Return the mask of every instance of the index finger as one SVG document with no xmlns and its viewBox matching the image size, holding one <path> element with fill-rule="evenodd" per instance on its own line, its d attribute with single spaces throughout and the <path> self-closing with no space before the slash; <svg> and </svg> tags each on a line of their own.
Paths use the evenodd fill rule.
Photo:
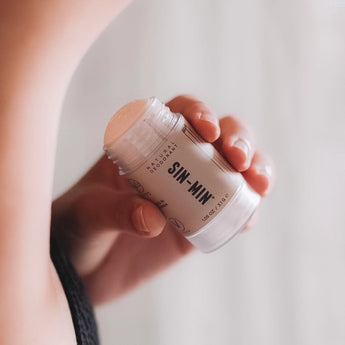
<svg viewBox="0 0 345 345">
<path fill-rule="evenodd" d="M 194 128 L 205 140 L 209 142 L 213 142 L 219 138 L 220 132 L 219 121 L 216 115 L 205 103 L 193 96 L 187 95 L 180 95 L 165 104 L 170 108 L 170 110 L 176 113 L 180 113 L 191 123 Z"/>
</svg>

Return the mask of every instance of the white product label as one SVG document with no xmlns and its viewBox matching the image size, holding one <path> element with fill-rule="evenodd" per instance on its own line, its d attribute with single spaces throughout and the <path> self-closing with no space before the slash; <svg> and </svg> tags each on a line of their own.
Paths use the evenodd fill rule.
<svg viewBox="0 0 345 345">
<path fill-rule="evenodd" d="M 152 201 L 160 208 L 172 225 L 184 235 L 189 236 L 201 229 L 222 211 L 232 198 L 244 181 L 241 174 L 234 171 L 221 155 L 216 151 L 212 144 L 205 143 L 181 115 L 176 127 L 161 146 L 154 151 L 144 164 L 134 171 L 126 176 L 131 186 L 135 188 L 141 196 Z"/>
</svg>

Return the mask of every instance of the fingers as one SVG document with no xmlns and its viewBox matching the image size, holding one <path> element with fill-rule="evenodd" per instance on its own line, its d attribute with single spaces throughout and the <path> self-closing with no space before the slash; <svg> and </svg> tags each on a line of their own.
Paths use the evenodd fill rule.
<svg viewBox="0 0 345 345">
<path fill-rule="evenodd" d="M 131 219 L 135 229 L 138 234 L 148 237 L 155 237 L 161 233 L 165 225 L 166 221 L 164 216 L 154 204 L 146 200 L 138 199 L 136 204 L 134 201 L 134 209 L 131 214 Z"/>
<path fill-rule="evenodd" d="M 266 196 L 270 191 L 274 183 L 275 179 L 275 168 L 272 159 L 265 153 L 260 151 L 256 151 L 253 158 L 250 166 L 243 174 L 244 177 L 254 190 L 262 196 Z"/>
<path fill-rule="evenodd" d="M 248 129 L 237 119 L 231 116 L 227 116 L 220 120 L 221 135 L 216 144 L 218 149 L 220 150 L 230 163 L 235 169 L 241 172 L 246 170 L 249 168 L 252 158 L 254 154 L 253 143 L 253 137 Z"/>
<path fill-rule="evenodd" d="M 218 119 L 216 115 L 206 104 L 194 97 L 189 95 L 183 95 L 175 98 L 166 104 L 173 112 L 177 113 L 181 113 L 192 125 L 195 129 L 206 141 L 211 142 L 215 141 L 219 137 L 220 133 L 219 123 Z"/>
<path fill-rule="evenodd" d="M 242 122 L 234 117 L 228 116 L 220 120 L 221 135 L 215 144 L 218 149 L 226 158 L 234 168 L 242 173 L 244 177 L 254 190 L 262 196 L 266 196 L 271 189 L 275 179 L 274 166 L 272 159 L 265 153 L 260 151 L 255 150 L 253 136 L 248 128 L 244 126 Z"/>
<path fill-rule="evenodd" d="M 109 231 L 117 231 L 126 232 L 146 237 L 154 237 L 160 234 L 164 227 L 166 222 L 165 218 L 158 208 L 151 202 L 143 199 L 132 193 L 124 192 L 119 192 L 102 185 L 96 185 L 87 187 L 85 192 L 80 195 L 76 201 L 76 205 L 77 223 L 81 230 L 83 237 Z"/>
<path fill-rule="evenodd" d="M 188 95 L 183 95 L 175 98 L 166 104 L 174 112 L 182 113 L 205 140 L 212 142 L 216 140 L 215 145 L 235 169 L 242 172 L 248 183 L 262 196 L 267 195 L 273 185 L 274 179 L 274 166 L 272 160 L 265 153 L 256 151 L 255 148 L 253 136 L 248 128 L 239 120 L 231 116 L 227 116 L 218 121 L 217 117 L 213 111 L 206 105 L 195 97 Z"/>
</svg>

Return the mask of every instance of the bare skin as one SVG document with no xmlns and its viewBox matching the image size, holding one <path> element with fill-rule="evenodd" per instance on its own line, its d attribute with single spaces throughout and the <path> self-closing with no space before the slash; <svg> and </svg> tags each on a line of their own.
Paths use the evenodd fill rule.
<svg viewBox="0 0 345 345">
<path fill-rule="evenodd" d="M 0 344 L 16 345 L 45 344 L 76 344 L 72 321 L 65 296 L 49 256 L 50 225 L 65 246 L 93 301 L 98 304 L 116 298 L 192 251 L 189 243 L 165 224 L 165 219 L 154 205 L 137 197 L 114 171 L 114 166 L 103 156 L 75 186 L 51 204 L 56 142 L 60 112 L 69 81 L 83 54 L 108 24 L 127 4 L 127 0 L 89 0 L 83 1 L 51 0 L 28 0 L 24 2 L 0 0 L 0 137 L 0 153 L 2 160 L 0 167 L 0 229 L 1 233 L 0 250 Z M 173 111 L 181 112 L 207 141 L 213 142 L 234 167 L 243 173 L 248 182 L 263 196 L 272 185 L 272 164 L 266 154 L 256 151 L 251 135 L 240 122 L 232 117 L 225 117 L 218 122 L 215 114 L 202 102 L 190 96 L 180 96 L 167 103 Z M 242 144 L 235 146 L 235 139 L 242 138 Z"/>
</svg>

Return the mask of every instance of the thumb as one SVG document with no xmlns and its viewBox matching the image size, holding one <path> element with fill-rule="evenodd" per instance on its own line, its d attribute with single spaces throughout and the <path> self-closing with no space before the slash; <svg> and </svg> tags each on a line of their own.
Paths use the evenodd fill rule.
<svg viewBox="0 0 345 345">
<path fill-rule="evenodd" d="M 133 193 L 128 191 L 118 191 L 106 186 L 97 184 L 89 186 L 80 194 L 76 201 L 76 215 L 78 224 L 77 228 L 82 232 L 83 237 L 89 235 L 96 235 L 102 232 L 116 231 L 125 232 L 147 237 L 155 237 L 161 233 L 166 223 L 165 217 L 153 203 L 140 197 Z"/>
<path fill-rule="evenodd" d="M 52 230 L 62 241 L 72 262 L 80 275 L 85 276 L 91 272 L 102 262 L 114 243 L 119 234 L 124 233 L 150 238 L 159 235 L 165 226 L 166 221 L 163 215 L 155 205 L 149 201 L 140 198 L 132 192 L 117 191 L 111 187 L 99 184 L 91 184 L 83 187 L 75 186 L 61 197 L 54 201 L 52 209 Z"/>
</svg>

